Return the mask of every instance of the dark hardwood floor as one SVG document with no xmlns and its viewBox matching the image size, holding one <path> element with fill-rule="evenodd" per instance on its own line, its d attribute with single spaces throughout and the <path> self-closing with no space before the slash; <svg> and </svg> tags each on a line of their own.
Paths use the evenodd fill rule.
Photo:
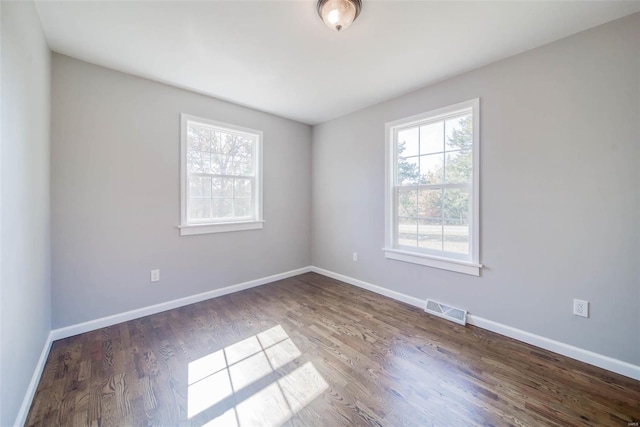
<svg viewBox="0 0 640 427">
<path fill-rule="evenodd" d="M 457 426 L 490 425 L 541 426 L 626 426 L 640 420 L 640 382 L 471 326 L 463 327 L 429 315 L 416 308 L 311 272 L 307 274 L 54 342 L 28 416 L 27 425 L 120 426 L 233 426 L 306 425 Z"/>
</svg>

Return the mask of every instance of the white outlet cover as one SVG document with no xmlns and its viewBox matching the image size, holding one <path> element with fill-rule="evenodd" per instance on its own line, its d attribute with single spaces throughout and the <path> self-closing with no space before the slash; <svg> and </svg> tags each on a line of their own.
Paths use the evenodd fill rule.
<svg viewBox="0 0 640 427">
<path fill-rule="evenodd" d="M 589 302 L 584 300 L 574 299 L 573 302 L 573 314 L 578 316 L 585 317 L 589 318 Z"/>
<path fill-rule="evenodd" d="M 160 270 L 158 269 L 154 270 L 151 270 L 151 282 L 156 282 L 160 280 Z"/>
</svg>

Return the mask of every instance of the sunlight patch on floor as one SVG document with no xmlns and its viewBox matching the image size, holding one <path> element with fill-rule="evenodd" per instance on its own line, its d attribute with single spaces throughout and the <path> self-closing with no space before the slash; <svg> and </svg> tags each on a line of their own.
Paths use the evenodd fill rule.
<svg viewBox="0 0 640 427">
<path fill-rule="evenodd" d="M 223 349 L 191 362 L 188 367 L 188 417 L 191 418 L 221 402 L 236 393 L 297 359 L 302 354 L 281 326 L 277 326 L 233 344 Z M 311 362 L 307 362 L 288 374 L 273 381 L 219 416 L 205 424 L 206 427 L 225 426 L 245 427 L 250 426 L 276 426 L 285 422 L 302 409 L 327 389 L 328 385 Z"/>
</svg>

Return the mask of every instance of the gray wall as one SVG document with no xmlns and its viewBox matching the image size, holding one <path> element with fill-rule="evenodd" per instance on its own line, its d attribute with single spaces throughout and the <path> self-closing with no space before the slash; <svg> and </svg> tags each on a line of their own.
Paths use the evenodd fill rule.
<svg viewBox="0 0 640 427">
<path fill-rule="evenodd" d="M 167 301 L 310 265 L 310 205 L 311 130 L 309 126 L 176 88 L 96 66 L 53 53 L 52 66 L 52 252 L 53 327 L 57 328 Z M 264 131 L 264 229 L 180 237 L 177 227 L 179 223 L 179 113 L 186 113 Z M 151 284 L 149 276 L 152 268 L 161 269 L 161 281 Z"/>
<path fill-rule="evenodd" d="M 51 326 L 50 259 L 50 202 L 49 193 L 50 125 L 50 53 L 44 38 L 36 10 L 32 2 L 1 2 L 1 101 L 0 224 L 1 230 L 0 255 L 0 426 L 13 425 Z"/>
<path fill-rule="evenodd" d="M 429 297 L 468 309 L 471 314 L 639 365 L 640 363 L 640 218 L 638 214 L 640 206 L 640 13 L 627 17 L 315 127 L 313 131 L 312 258 L 314 265 L 422 299 Z M 481 278 L 385 259 L 381 250 L 384 244 L 384 126 L 386 122 L 477 97 L 481 97 L 481 261 L 485 266 Z M 572 298 L 590 300 L 591 317 L 587 319 L 572 316 Z M 359 252 L 359 262 L 350 260 L 353 251 Z"/>
</svg>

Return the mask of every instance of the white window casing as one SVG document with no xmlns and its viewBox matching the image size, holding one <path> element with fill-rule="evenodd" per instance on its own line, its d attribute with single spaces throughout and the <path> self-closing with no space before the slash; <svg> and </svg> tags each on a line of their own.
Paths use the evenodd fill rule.
<svg viewBox="0 0 640 427">
<path fill-rule="evenodd" d="M 263 136 L 261 131 L 184 114 L 181 114 L 180 221 L 180 236 L 189 235 L 259 229 L 263 228 L 262 150 Z"/>
<path fill-rule="evenodd" d="M 479 191 L 480 164 L 479 99 L 471 100 L 387 123 L 385 127 L 386 139 L 385 174 L 385 243 L 384 252 L 386 258 L 478 276 L 480 272 Z"/>
</svg>

